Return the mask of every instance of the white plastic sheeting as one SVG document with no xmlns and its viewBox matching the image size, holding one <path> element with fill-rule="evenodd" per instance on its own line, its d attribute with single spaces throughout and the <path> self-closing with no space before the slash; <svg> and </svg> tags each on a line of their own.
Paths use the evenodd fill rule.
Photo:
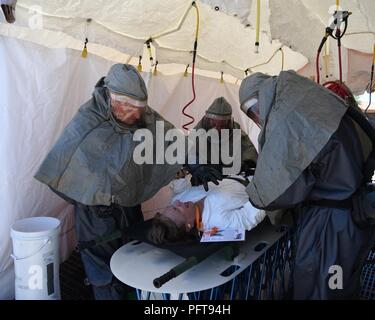
<svg viewBox="0 0 375 320">
<path fill-rule="evenodd" d="M 254 54 L 256 10 L 257 0 L 202 0 L 197 2 L 200 12 L 200 24 L 197 65 L 201 69 L 227 73 L 239 78 L 243 78 L 245 69 L 276 74 L 281 70 L 281 60 L 278 56 L 278 49 L 282 47 L 285 52 L 285 61 L 284 68 L 297 70 L 303 67 L 308 61 L 313 62 L 319 44 L 336 4 L 334 0 L 261 0 L 260 39 L 260 54 Z M 144 42 L 151 37 L 155 58 L 161 63 L 191 63 L 193 45 L 196 23 L 196 14 L 190 0 L 145 0 L 131 1 L 115 0 L 111 1 L 91 0 L 48 1 L 44 0 L 18 0 L 16 13 L 17 17 L 16 25 L 39 30 L 40 34 L 49 29 L 60 33 L 43 36 L 44 46 L 68 35 L 73 38 L 70 43 L 62 42 L 61 46 L 74 47 L 74 39 L 82 44 L 87 36 L 89 43 L 96 43 L 135 57 L 142 55 L 148 60 L 148 54 L 144 50 Z M 345 47 L 367 53 L 371 53 L 375 37 L 375 2 L 371 0 L 340 0 L 342 9 L 351 11 L 348 29 L 343 41 Z M 337 60 L 335 46 L 331 45 L 328 52 L 333 64 L 337 67 Z M 24 36 L 21 31 L 17 36 Z"/>
<path fill-rule="evenodd" d="M 0 161 L 0 200 L 1 204 L 0 217 L 0 299 L 13 298 L 14 278 L 13 263 L 10 257 L 12 249 L 10 234 L 10 228 L 14 221 L 22 218 L 41 215 L 58 217 L 62 222 L 62 255 L 65 259 L 75 244 L 73 228 L 74 218 L 72 207 L 58 197 L 44 185 L 33 179 L 33 175 L 67 123 L 73 116 L 81 104 L 90 97 L 97 79 L 106 74 L 112 63 L 91 54 L 87 59 L 82 59 L 78 51 L 67 49 L 50 49 L 26 41 L 0 36 L 0 126 L 2 130 L 0 137 L 1 156 Z M 149 88 L 149 104 L 179 128 L 187 120 L 181 114 L 181 108 L 192 98 L 191 85 L 191 76 L 185 77 L 181 74 L 170 76 L 151 76 L 148 72 L 144 76 Z M 239 111 L 238 100 L 238 85 L 223 83 L 214 78 L 196 77 L 196 102 L 187 110 L 199 120 L 205 110 L 215 98 L 222 95 L 232 104 L 235 118 L 249 134 L 255 145 L 258 129 L 254 126 L 250 126 L 250 121 Z M 168 197 L 168 193 L 162 190 L 159 194 L 143 206 L 147 214 L 152 214 L 152 210 L 159 208 Z"/>
<path fill-rule="evenodd" d="M 16 26 L 22 26 L 28 28 L 43 28 L 39 31 L 51 30 L 63 33 L 79 40 L 83 48 L 83 41 L 87 37 L 90 43 L 97 43 L 135 57 L 142 55 L 148 60 L 148 54 L 144 55 L 144 42 L 151 38 L 156 60 L 160 63 L 172 63 L 191 64 L 194 38 L 196 26 L 196 13 L 189 0 L 171 0 L 157 1 L 153 0 L 125 1 L 116 0 L 112 1 L 87 0 L 83 1 L 38 1 L 18 0 L 17 5 L 17 17 Z M 238 19 L 223 12 L 215 10 L 210 6 L 197 0 L 200 13 L 200 23 L 198 49 L 197 67 L 201 69 L 227 73 L 239 78 L 244 77 L 244 70 L 250 68 L 254 71 L 260 71 L 276 74 L 281 70 L 281 58 L 271 58 L 277 54 L 279 48 L 283 48 L 286 52 L 284 65 L 286 69 L 298 70 L 307 63 L 307 59 L 301 54 L 286 47 L 275 38 L 272 42 L 269 34 L 262 32 L 260 39 L 262 45 L 260 54 L 255 54 L 253 48 L 255 40 L 255 32 L 253 27 L 246 28 Z M 44 38 L 44 44 L 48 46 L 50 41 L 54 42 L 54 39 Z M 266 62 L 270 60 L 277 60 L 271 65 Z"/>
</svg>

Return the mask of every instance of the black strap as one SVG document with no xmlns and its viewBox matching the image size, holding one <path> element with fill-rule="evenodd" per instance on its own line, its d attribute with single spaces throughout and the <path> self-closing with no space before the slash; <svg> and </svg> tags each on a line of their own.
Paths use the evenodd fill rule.
<svg viewBox="0 0 375 320">
<path fill-rule="evenodd" d="M 248 185 L 250 181 L 247 178 L 243 179 L 237 177 L 225 176 L 224 179 L 229 179 L 234 180 L 240 183 L 246 187 L 248 186 L 246 185 Z"/>
<path fill-rule="evenodd" d="M 80 241 L 76 247 L 78 251 L 80 251 L 98 246 L 108 243 L 108 242 L 122 238 L 122 231 L 118 230 L 110 234 L 109 234 L 102 236 L 96 237 L 95 239 L 88 241 Z"/>
<path fill-rule="evenodd" d="M 352 209 L 353 207 L 353 203 L 352 198 L 346 198 L 348 199 L 340 200 L 321 199 L 319 200 L 309 200 L 302 203 L 303 206 L 318 206 L 334 208 L 347 209 Z"/>
</svg>

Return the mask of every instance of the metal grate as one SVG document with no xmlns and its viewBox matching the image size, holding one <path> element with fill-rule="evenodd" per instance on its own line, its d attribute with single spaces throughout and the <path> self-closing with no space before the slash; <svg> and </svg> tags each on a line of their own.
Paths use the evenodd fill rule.
<svg viewBox="0 0 375 320">
<path fill-rule="evenodd" d="M 61 298 L 63 300 L 94 300 L 91 286 L 84 285 L 85 274 L 82 262 L 80 256 L 80 254 L 74 251 L 70 257 L 65 262 L 60 265 L 60 276 Z"/>
</svg>

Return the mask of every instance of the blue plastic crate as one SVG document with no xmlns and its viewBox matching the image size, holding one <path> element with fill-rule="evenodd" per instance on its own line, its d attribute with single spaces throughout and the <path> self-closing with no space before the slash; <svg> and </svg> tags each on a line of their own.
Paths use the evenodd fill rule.
<svg viewBox="0 0 375 320">
<path fill-rule="evenodd" d="M 363 268 L 361 278 L 362 282 L 361 293 L 361 299 L 368 300 L 375 300 L 375 262 L 374 264 L 375 256 L 375 248 L 370 252 L 368 256 L 367 261 L 372 261 L 372 263 L 366 263 Z"/>
</svg>

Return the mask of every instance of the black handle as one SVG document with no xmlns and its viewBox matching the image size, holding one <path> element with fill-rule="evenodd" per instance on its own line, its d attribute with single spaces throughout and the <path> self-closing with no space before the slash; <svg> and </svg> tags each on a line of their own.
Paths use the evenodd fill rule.
<svg viewBox="0 0 375 320">
<path fill-rule="evenodd" d="M 197 258 L 195 256 L 191 256 L 179 264 L 163 275 L 158 278 L 154 279 L 153 283 L 156 288 L 159 288 L 164 284 L 170 280 L 176 277 L 187 270 L 191 268 L 199 262 Z"/>
<path fill-rule="evenodd" d="M 153 283 L 156 288 L 159 288 L 164 284 L 177 276 L 176 272 L 173 269 L 171 270 L 160 277 L 157 278 L 153 280 Z"/>
</svg>

